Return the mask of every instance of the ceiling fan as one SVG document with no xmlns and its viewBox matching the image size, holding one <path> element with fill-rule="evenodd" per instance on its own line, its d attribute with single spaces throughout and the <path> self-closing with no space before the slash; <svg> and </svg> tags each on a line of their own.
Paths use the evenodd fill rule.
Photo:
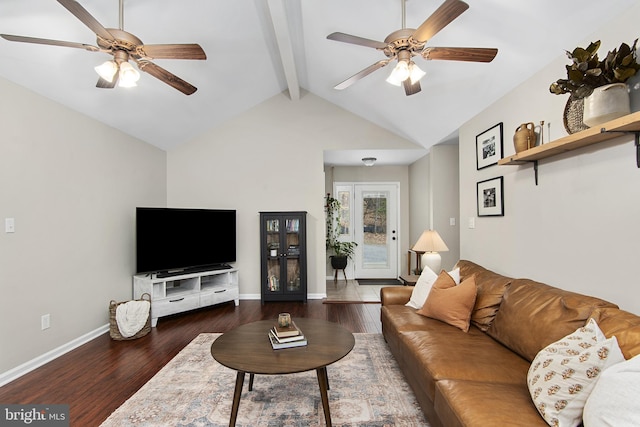
<svg viewBox="0 0 640 427">
<path fill-rule="evenodd" d="M 407 96 L 420 92 L 420 80 L 425 74 L 411 59 L 415 56 L 421 56 L 427 60 L 448 60 L 478 62 L 491 62 L 499 51 L 494 48 L 442 47 L 426 47 L 426 42 L 469 8 L 468 4 L 460 0 L 447 0 L 429 17 L 416 29 L 406 28 L 405 0 L 401 0 L 402 4 L 402 29 L 395 31 L 387 36 L 383 42 L 373 40 L 338 32 L 328 35 L 326 39 L 374 48 L 383 52 L 388 57 L 373 64 L 335 86 L 334 89 L 341 90 L 346 88 L 375 71 L 385 66 L 396 59 L 398 63 L 386 81 L 397 86 L 403 85 Z"/>
<path fill-rule="evenodd" d="M 119 29 L 105 28 L 83 7 L 76 0 L 56 0 L 97 35 L 97 46 L 87 44 L 39 38 L 2 34 L 0 36 L 9 41 L 49 45 L 83 49 L 92 52 L 100 52 L 107 53 L 113 56 L 113 60 L 105 62 L 95 69 L 100 76 L 96 86 L 100 88 L 114 88 L 117 82 L 121 86 L 135 86 L 140 75 L 129 63 L 130 58 L 136 63 L 138 68 L 187 95 L 194 93 L 197 88 L 159 66 L 151 62 L 152 59 L 182 59 L 205 60 L 207 55 L 198 44 L 157 44 L 147 45 L 134 35 L 123 30 L 123 0 L 119 1 L 120 8 L 119 12 L 120 24 Z"/>
</svg>

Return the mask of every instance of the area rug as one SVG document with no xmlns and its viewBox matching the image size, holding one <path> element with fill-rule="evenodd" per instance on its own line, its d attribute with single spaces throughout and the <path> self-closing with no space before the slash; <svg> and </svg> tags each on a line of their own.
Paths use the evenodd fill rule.
<svg viewBox="0 0 640 427">
<path fill-rule="evenodd" d="M 208 426 L 229 426 L 229 421 L 236 373 L 214 361 L 209 351 L 211 344 L 220 334 L 199 335 L 137 392 L 110 416 L 101 426 L 106 427 L 139 426 Z M 428 426 L 414 395 L 402 375 L 381 334 L 354 334 L 356 343 L 350 354 L 327 368 L 329 377 L 329 402 L 333 426 L 364 426 L 371 427 L 394 426 Z M 276 426 L 322 426 L 326 425 L 315 371 L 289 375 L 255 376 L 253 391 L 248 392 L 248 376 L 245 381 L 236 425 L 257 427 Z"/>
<path fill-rule="evenodd" d="M 403 284 L 400 280 L 396 279 L 356 279 L 359 285 L 373 285 L 384 286 L 403 285 Z"/>
</svg>

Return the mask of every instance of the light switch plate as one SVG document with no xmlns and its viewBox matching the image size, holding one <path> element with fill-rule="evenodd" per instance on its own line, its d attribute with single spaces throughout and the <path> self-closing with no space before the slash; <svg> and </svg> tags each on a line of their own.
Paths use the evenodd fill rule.
<svg viewBox="0 0 640 427">
<path fill-rule="evenodd" d="M 475 227 L 475 217 L 469 217 L 468 222 L 468 228 L 470 229 L 474 229 Z"/>
<path fill-rule="evenodd" d="M 13 218 L 5 218 L 5 232 L 8 233 L 14 233 L 15 231 L 15 219 Z"/>
</svg>

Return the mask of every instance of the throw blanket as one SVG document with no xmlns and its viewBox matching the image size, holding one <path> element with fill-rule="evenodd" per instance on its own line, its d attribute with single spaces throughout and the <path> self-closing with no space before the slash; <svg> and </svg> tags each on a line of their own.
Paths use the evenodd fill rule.
<svg viewBox="0 0 640 427">
<path fill-rule="evenodd" d="M 130 301 L 118 305 L 116 309 L 116 320 L 120 333 L 124 338 L 128 338 L 134 335 L 144 327 L 148 318 L 150 310 L 150 305 L 149 301 L 143 300 L 137 300 L 135 301 Z"/>
</svg>

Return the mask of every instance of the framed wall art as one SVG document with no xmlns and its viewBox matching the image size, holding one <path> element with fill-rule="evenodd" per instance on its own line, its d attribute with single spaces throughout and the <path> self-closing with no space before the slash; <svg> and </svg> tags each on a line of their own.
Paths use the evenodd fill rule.
<svg viewBox="0 0 640 427">
<path fill-rule="evenodd" d="M 477 185 L 477 211 L 479 217 L 488 216 L 504 216 L 503 182 L 503 176 L 498 177 L 478 182 Z"/>
<path fill-rule="evenodd" d="M 476 148 L 477 170 L 494 165 L 503 157 L 503 123 L 501 122 L 481 133 L 476 136 Z"/>
</svg>

